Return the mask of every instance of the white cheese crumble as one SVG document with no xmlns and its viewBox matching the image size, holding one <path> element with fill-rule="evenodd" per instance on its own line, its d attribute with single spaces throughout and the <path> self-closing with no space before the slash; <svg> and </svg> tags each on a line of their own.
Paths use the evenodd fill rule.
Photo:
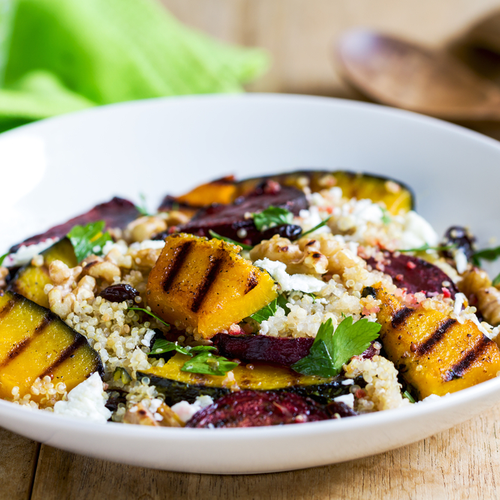
<svg viewBox="0 0 500 500">
<path fill-rule="evenodd" d="M 300 291 L 306 293 L 311 293 L 320 292 L 326 285 L 324 282 L 310 275 L 300 274 L 289 275 L 286 271 L 286 264 L 278 261 L 272 261 L 265 257 L 264 259 L 255 261 L 254 265 L 263 269 L 269 272 L 275 281 L 277 281 L 281 287 L 282 291 Z"/>
<path fill-rule="evenodd" d="M 352 379 L 346 379 L 341 382 L 342 385 L 354 385 L 354 380 Z"/>
<path fill-rule="evenodd" d="M 118 242 L 111 241 L 107 241 L 103 247 L 102 250 L 103 255 L 106 256 L 111 250 L 115 249 L 119 251 L 122 255 L 126 254 L 128 250 L 128 246 L 127 245 L 123 240 L 119 240 Z"/>
<path fill-rule="evenodd" d="M 68 395 L 68 400 L 56 402 L 54 406 L 54 413 L 61 415 L 84 419 L 88 421 L 99 422 L 105 423 L 111 416 L 111 412 L 105 406 L 107 398 L 103 388 L 103 384 L 99 374 L 96 372 L 86 380 L 75 387 Z"/>
<path fill-rule="evenodd" d="M 454 255 L 454 258 L 457 271 L 460 274 L 464 273 L 467 269 L 468 261 L 467 262 L 467 257 L 463 251 L 462 249 L 457 249 Z"/>
<path fill-rule="evenodd" d="M 343 403 L 352 408 L 354 407 L 354 395 L 352 394 L 348 394 L 340 396 L 334 398 L 335 403 L 336 402 Z"/>
<path fill-rule="evenodd" d="M 143 240 L 145 241 L 132 243 L 129 248 L 132 250 L 157 249 L 162 249 L 165 245 L 165 241 L 163 240 Z"/>
<path fill-rule="evenodd" d="M 457 293 L 455 296 L 455 301 L 453 313 L 458 316 L 461 314 L 462 308 L 463 305 L 466 299 L 466 296 L 462 293 Z"/>
<path fill-rule="evenodd" d="M 40 243 L 26 246 L 24 245 L 20 246 L 20 247 L 16 253 L 10 254 L 5 258 L 2 265 L 5 267 L 13 267 L 22 266 L 30 262 L 37 255 L 38 255 L 59 240 L 59 238 L 49 238 Z"/>
<path fill-rule="evenodd" d="M 439 238 L 437 234 L 430 224 L 422 217 L 413 211 L 410 211 L 404 216 L 403 231 L 400 244 L 402 249 L 418 248 L 426 244 L 430 246 L 438 246 Z"/>
<path fill-rule="evenodd" d="M 199 411 L 204 408 L 213 404 L 213 399 L 209 396 L 203 395 L 196 398 L 195 402 L 191 404 L 186 401 L 182 401 L 172 406 L 171 408 L 182 421 L 186 423 Z"/>
</svg>

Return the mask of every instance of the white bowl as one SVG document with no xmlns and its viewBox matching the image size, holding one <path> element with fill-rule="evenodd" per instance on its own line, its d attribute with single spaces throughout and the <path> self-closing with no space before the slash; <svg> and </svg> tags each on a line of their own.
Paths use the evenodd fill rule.
<svg viewBox="0 0 500 500">
<path fill-rule="evenodd" d="M 416 192 L 417 210 L 442 233 L 450 224 L 469 225 L 485 246 L 491 237 L 500 237 L 500 228 L 495 218 L 500 211 L 499 181 L 500 147 L 497 142 L 445 122 L 380 106 L 325 98 L 256 94 L 239 96 L 215 96 L 162 99 L 108 106 L 26 126 L 0 136 L 0 163 L 3 209 L 0 215 L 0 253 L 12 243 L 66 219 L 116 194 L 138 200 L 138 193 L 147 193 L 152 209 L 165 193 L 179 193 L 203 181 L 234 172 L 241 177 L 295 169 L 299 167 L 343 169 L 383 174 L 408 183 Z M 129 464 L 178 471 L 227 474 L 272 472 L 330 464 L 382 452 L 410 443 L 446 429 L 476 415 L 500 401 L 500 380 L 495 379 L 435 401 L 349 419 L 277 427 L 221 430 L 152 428 L 115 424 L 98 425 L 42 412 L 34 412 L 0 400 L 0 424 L 8 429 L 44 443 L 78 453 Z"/>
</svg>

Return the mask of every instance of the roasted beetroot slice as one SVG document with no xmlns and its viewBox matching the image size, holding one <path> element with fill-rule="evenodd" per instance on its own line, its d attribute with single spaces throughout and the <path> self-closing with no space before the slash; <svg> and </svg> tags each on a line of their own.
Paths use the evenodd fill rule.
<svg viewBox="0 0 500 500">
<path fill-rule="evenodd" d="M 62 224 L 53 227 L 44 233 L 33 236 L 18 244 L 13 246 L 10 250 L 11 253 L 16 252 L 21 245 L 27 246 L 39 243 L 50 238 L 62 238 L 76 225 L 84 225 L 103 220 L 106 222 L 106 229 L 117 228 L 123 229 L 133 220 L 139 216 L 139 212 L 133 203 L 123 198 L 115 197 L 108 202 L 97 205 L 89 211 L 74 218 Z"/>
<path fill-rule="evenodd" d="M 191 420 L 187 422 L 187 427 L 202 428 L 252 427 L 310 422 L 329 419 L 328 415 L 319 404 L 308 398 L 304 398 L 292 393 L 284 393 L 252 391 L 239 391 L 222 397 L 213 404 L 196 413 Z"/>
<path fill-rule="evenodd" d="M 371 258 L 366 261 L 375 269 L 378 269 L 392 277 L 395 285 L 400 288 L 405 288 L 407 292 L 413 294 L 419 292 L 424 292 L 428 296 L 444 293 L 443 289 L 447 289 L 453 299 L 458 291 L 452 280 L 440 269 L 436 266 L 418 257 L 406 255 L 401 253 L 396 256 L 390 252 L 384 252 L 384 261 L 378 262 Z"/>
<path fill-rule="evenodd" d="M 244 335 L 234 336 L 226 334 L 219 334 L 212 339 L 220 354 L 228 358 L 234 359 L 238 359 L 244 362 L 266 362 L 286 366 L 290 366 L 309 354 L 310 348 L 314 340 L 309 338 L 283 338 L 260 335 Z"/>
<path fill-rule="evenodd" d="M 272 190 L 259 187 L 253 192 L 248 195 L 239 198 L 231 205 L 214 205 L 200 211 L 187 223 L 176 227 L 175 231 L 210 237 L 210 229 L 218 234 L 246 244 L 255 245 L 264 239 L 269 238 L 274 234 L 284 230 L 282 226 L 277 226 L 275 232 L 262 233 L 256 229 L 253 219 L 246 219 L 245 214 L 261 212 L 270 206 L 285 208 L 297 216 L 302 209 L 308 209 L 308 203 L 303 192 L 293 187 L 282 187 L 275 183 Z M 294 225 L 289 234 L 297 231 Z"/>
<path fill-rule="evenodd" d="M 326 406 L 326 410 L 328 414 L 329 414 L 331 418 L 344 418 L 353 416 L 357 416 L 355 415 L 359 414 L 343 402 L 339 402 L 333 401 Z"/>
</svg>

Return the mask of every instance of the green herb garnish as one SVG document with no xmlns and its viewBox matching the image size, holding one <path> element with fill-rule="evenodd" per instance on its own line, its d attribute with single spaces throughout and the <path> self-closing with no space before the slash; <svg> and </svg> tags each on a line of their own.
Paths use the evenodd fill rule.
<svg viewBox="0 0 500 500">
<path fill-rule="evenodd" d="M 301 234 L 300 237 L 301 238 L 312 233 L 318 229 L 326 225 L 331 218 L 331 216 L 323 220 L 318 224 L 312 228 Z"/>
<path fill-rule="evenodd" d="M 425 244 L 421 246 L 422 247 L 407 249 L 398 249 L 397 251 L 401 253 L 414 252 L 422 252 L 430 250 L 433 251 L 439 251 L 450 250 L 456 248 L 456 245 L 440 246 L 430 246 L 429 244 Z"/>
<path fill-rule="evenodd" d="M 135 205 L 136 208 L 142 216 L 149 216 L 153 215 L 148 211 L 146 199 L 144 193 L 139 193 L 140 203 Z"/>
<path fill-rule="evenodd" d="M 146 309 L 137 307 L 129 307 L 128 310 L 139 311 L 143 312 L 149 315 L 158 321 L 162 323 L 166 326 L 170 328 L 170 325 L 158 317 L 150 311 Z"/>
<path fill-rule="evenodd" d="M 407 389 L 403 393 L 403 397 L 404 397 L 409 400 L 411 404 L 415 403 L 415 400 Z"/>
<path fill-rule="evenodd" d="M 238 363 L 233 362 L 222 356 L 217 356 L 209 352 L 202 352 L 185 363 L 181 369 L 181 371 L 193 373 L 222 376 L 236 367 Z"/>
<path fill-rule="evenodd" d="M 492 285 L 495 286 L 496 286 L 500 284 L 500 274 L 498 274 L 494 279 L 492 282 Z"/>
<path fill-rule="evenodd" d="M 277 299 L 276 299 L 271 302 L 258 311 L 249 316 L 260 324 L 263 321 L 267 320 L 277 312 L 277 308 L 278 304 Z"/>
<path fill-rule="evenodd" d="M 256 228 L 260 231 L 262 231 L 270 227 L 279 226 L 285 224 L 293 224 L 293 213 L 286 209 L 278 207 L 271 206 L 261 212 L 252 214 Z"/>
<path fill-rule="evenodd" d="M 245 250 L 250 250 L 254 247 L 253 246 L 241 243 L 231 239 L 227 237 L 222 236 L 218 234 L 212 230 L 208 230 L 211 237 L 217 239 L 228 242 L 241 247 Z"/>
<path fill-rule="evenodd" d="M 151 353 L 152 355 L 168 353 L 168 352 L 175 351 L 187 355 L 191 355 L 188 349 L 180 345 L 176 342 L 169 341 L 165 339 L 157 339 L 154 343 L 153 347 L 151 349 Z"/>
<path fill-rule="evenodd" d="M 9 254 L 9 252 L 6 253 L 0 256 L 0 266 L 2 265 L 5 259 Z"/>
<path fill-rule="evenodd" d="M 381 206 L 382 214 L 382 223 L 385 225 L 387 225 L 391 223 L 392 219 L 389 212 L 386 208 L 382 207 Z"/>
<path fill-rule="evenodd" d="M 111 235 L 107 232 L 103 232 L 105 227 L 105 221 L 99 221 L 92 223 L 90 223 L 85 226 L 75 225 L 67 235 L 73 245 L 78 264 L 89 255 L 93 254 L 97 255 L 101 254 L 104 246 L 108 241 L 112 241 Z"/>
<path fill-rule="evenodd" d="M 495 248 L 485 249 L 478 251 L 472 254 L 472 260 L 475 265 L 478 266 L 480 265 L 480 260 L 484 260 L 492 262 L 496 260 L 500 257 L 500 246 Z"/>
<path fill-rule="evenodd" d="M 285 315 L 289 314 L 290 310 L 287 305 L 287 300 L 283 295 L 279 295 L 276 299 L 271 302 L 255 313 L 249 316 L 260 324 L 263 321 L 267 320 L 272 316 L 276 314 L 278 306 L 285 310 Z"/>
<path fill-rule="evenodd" d="M 317 375 L 323 377 L 332 377 L 339 374 L 343 365 L 349 361 L 352 357 L 363 353 L 369 346 L 371 342 L 377 338 L 381 325 L 377 323 L 370 322 L 366 319 L 362 319 L 353 324 L 352 317 L 346 317 L 338 326 L 334 334 L 333 321 L 329 319 L 321 325 L 308 355 L 290 367 L 294 370 L 305 375 Z"/>
</svg>

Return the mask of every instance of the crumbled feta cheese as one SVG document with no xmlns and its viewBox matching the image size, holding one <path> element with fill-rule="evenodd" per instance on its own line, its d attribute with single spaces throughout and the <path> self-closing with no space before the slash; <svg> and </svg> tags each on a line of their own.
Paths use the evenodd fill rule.
<svg viewBox="0 0 500 500">
<path fill-rule="evenodd" d="M 111 241 L 107 241 L 103 247 L 102 250 L 103 255 L 106 256 L 111 250 L 115 249 L 119 251 L 122 255 L 126 254 L 128 250 L 128 247 L 126 243 L 122 240 L 121 240 L 117 242 Z"/>
<path fill-rule="evenodd" d="M 144 240 L 144 241 L 131 244 L 129 248 L 132 250 L 157 249 L 162 249 L 165 245 L 165 241 L 163 240 Z"/>
<path fill-rule="evenodd" d="M 346 379 L 341 382 L 342 385 L 354 385 L 354 380 L 352 379 Z"/>
<path fill-rule="evenodd" d="M 264 259 L 255 261 L 253 265 L 264 269 L 270 273 L 273 278 L 279 283 L 283 291 L 300 291 L 306 293 L 311 293 L 320 292 L 326 285 L 324 282 L 310 275 L 300 274 L 289 275 L 286 271 L 286 264 L 278 261 L 272 261 L 265 257 Z"/>
<path fill-rule="evenodd" d="M 49 238 L 40 243 L 26 246 L 24 245 L 20 246 L 17 252 L 9 255 L 5 258 L 2 265 L 5 267 L 13 267 L 22 266 L 30 262 L 37 255 L 38 255 L 58 241 L 58 238 Z"/>
<path fill-rule="evenodd" d="M 462 293 L 457 293 L 455 296 L 454 313 L 455 315 L 459 316 L 462 310 L 462 307 L 466 299 L 465 295 Z"/>
<path fill-rule="evenodd" d="M 466 271 L 468 262 L 467 257 L 461 248 L 455 251 L 454 258 L 457 271 L 460 275 Z"/>
<path fill-rule="evenodd" d="M 213 404 L 213 399 L 209 396 L 203 395 L 205 396 L 198 396 L 195 401 L 195 402 L 191 404 L 186 401 L 182 401 L 170 407 L 183 422 L 188 422 L 194 415 L 196 413 L 202 409 Z"/>
<path fill-rule="evenodd" d="M 335 403 L 336 402 L 343 403 L 352 408 L 354 407 L 354 395 L 352 394 L 348 394 L 340 396 L 334 398 Z"/>
<path fill-rule="evenodd" d="M 154 337 L 155 333 L 155 331 L 151 329 L 148 329 L 145 334 L 142 340 L 141 341 L 142 344 L 147 347 L 150 347 L 151 343 L 151 339 Z"/>
<path fill-rule="evenodd" d="M 400 245 L 402 249 L 418 248 L 426 244 L 437 247 L 439 239 L 437 234 L 428 222 L 414 211 L 409 211 L 404 217 L 403 232 Z"/>
<path fill-rule="evenodd" d="M 304 209 L 299 211 L 299 216 L 295 218 L 294 223 L 299 224 L 303 229 L 303 233 L 311 229 L 320 224 L 323 220 L 316 206 L 312 206 L 307 210 Z M 324 232 L 331 232 L 327 224 L 315 230 L 313 234 L 318 234 Z"/>
<path fill-rule="evenodd" d="M 68 400 L 56 402 L 54 406 L 54 413 L 67 416 L 84 419 L 88 421 L 100 422 L 104 423 L 111 417 L 111 413 L 105 406 L 107 398 L 103 388 L 103 383 L 97 371 L 86 380 L 75 387 L 68 395 Z"/>
</svg>

